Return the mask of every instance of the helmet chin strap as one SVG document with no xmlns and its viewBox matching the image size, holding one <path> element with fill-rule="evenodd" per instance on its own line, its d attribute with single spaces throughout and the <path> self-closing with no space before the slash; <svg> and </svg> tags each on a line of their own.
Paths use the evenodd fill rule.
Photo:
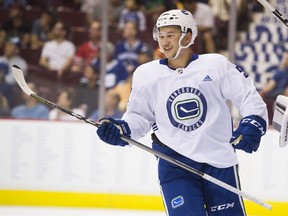
<svg viewBox="0 0 288 216">
<path fill-rule="evenodd" d="M 194 41 L 191 39 L 189 43 L 185 46 L 182 46 L 181 43 L 182 39 L 185 37 L 186 33 L 182 33 L 181 37 L 180 38 L 178 43 L 179 45 L 178 51 L 177 52 L 173 58 L 173 60 L 177 58 L 179 55 L 181 51 L 181 49 L 183 49 L 187 48 L 193 44 L 194 44 Z"/>
<path fill-rule="evenodd" d="M 179 47 L 174 57 L 173 56 L 173 60 L 177 58 L 179 55 L 182 49 L 187 47 L 186 45 L 185 47 L 181 45 L 181 42 L 182 40 L 185 36 L 185 34 L 182 34 L 181 37 L 180 37 L 178 42 L 179 46 Z"/>
<path fill-rule="evenodd" d="M 177 58 L 178 57 L 180 53 L 183 48 L 187 48 L 191 45 L 194 44 L 194 41 L 191 40 L 186 46 L 182 46 L 181 43 L 182 39 L 185 37 L 186 33 L 182 33 L 181 37 L 180 37 L 178 42 L 179 46 L 179 47 L 174 57 L 173 56 L 173 60 Z M 164 53 L 164 51 L 160 46 L 160 49 L 161 53 Z"/>
</svg>

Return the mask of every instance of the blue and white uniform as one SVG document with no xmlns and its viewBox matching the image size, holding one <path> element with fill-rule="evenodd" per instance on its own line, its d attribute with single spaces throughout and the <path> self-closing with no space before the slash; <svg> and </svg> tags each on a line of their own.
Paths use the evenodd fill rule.
<svg viewBox="0 0 288 216">
<path fill-rule="evenodd" d="M 112 88 L 114 87 L 121 82 L 125 81 L 128 77 L 128 71 L 127 71 L 125 66 L 118 60 L 117 59 L 113 59 L 112 61 L 107 63 L 106 68 L 105 83 L 105 87 L 108 88 Z"/>
<path fill-rule="evenodd" d="M 116 47 L 115 54 L 115 58 L 116 58 L 121 62 L 122 62 L 125 67 L 128 68 L 132 66 L 134 69 L 139 66 L 138 57 L 139 54 L 142 53 L 147 53 L 149 49 L 146 43 L 140 40 L 136 40 L 136 41 L 131 47 L 127 41 L 123 40 L 123 41 L 118 42 Z"/>
<path fill-rule="evenodd" d="M 226 100 L 231 100 L 242 116 L 257 115 L 263 118 L 267 123 L 267 110 L 264 102 L 257 92 L 252 80 L 248 75 L 222 55 L 214 54 L 194 55 L 186 67 L 174 69 L 167 66 L 167 59 L 155 60 L 138 67 L 134 73 L 132 88 L 127 110 L 122 119 L 127 122 L 131 130 L 131 138 L 136 139 L 142 137 L 153 128 L 158 141 L 153 143 L 153 148 L 221 180 L 239 188 L 237 168 L 237 156 L 229 141 L 232 135 L 233 127 L 229 108 Z M 159 178 L 168 215 L 186 216 L 191 215 L 204 216 L 208 215 L 235 216 L 241 216 L 245 215 L 242 199 L 238 196 L 200 178 L 188 172 L 174 166 L 160 159 L 159 164 Z M 190 181 L 194 182 L 195 187 L 191 187 Z"/>
</svg>

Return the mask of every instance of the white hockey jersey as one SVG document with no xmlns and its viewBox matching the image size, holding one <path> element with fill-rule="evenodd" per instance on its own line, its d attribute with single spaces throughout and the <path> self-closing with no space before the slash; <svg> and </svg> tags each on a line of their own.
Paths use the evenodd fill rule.
<svg viewBox="0 0 288 216">
<path fill-rule="evenodd" d="M 131 130 L 131 137 L 135 139 L 140 138 L 150 131 L 152 127 L 159 140 L 177 152 L 195 161 L 209 164 L 216 167 L 221 168 L 232 166 L 238 163 L 236 155 L 229 141 L 232 135 L 232 120 L 229 107 L 226 102 L 229 98 L 243 117 L 254 114 L 260 116 L 267 121 L 267 111 L 266 106 L 256 89 L 251 79 L 248 75 L 222 55 L 216 54 L 205 54 L 203 55 L 193 55 L 190 63 L 184 68 L 173 69 L 168 67 L 166 59 L 152 61 L 138 67 L 134 73 L 133 82 L 127 110 L 122 119 L 127 122 Z"/>
</svg>

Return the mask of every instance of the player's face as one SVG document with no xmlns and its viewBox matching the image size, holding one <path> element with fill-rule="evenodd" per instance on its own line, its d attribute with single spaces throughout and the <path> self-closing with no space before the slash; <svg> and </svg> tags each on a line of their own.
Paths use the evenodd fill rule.
<svg viewBox="0 0 288 216">
<path fill-rule="evenodd" d="M 158 41 L 160 48 L 165 52 L 163 53 L 169 60 L 169 58 L 173 58 L 176 54 L 179 47 L 179 40 L 181 36 L 181 32 L 179 28 L 177 27 L 172 27 L 168 26 L 170 27 L 164 27 L 160 28 L 159 32 L 159 36 Z"/>
</svg>

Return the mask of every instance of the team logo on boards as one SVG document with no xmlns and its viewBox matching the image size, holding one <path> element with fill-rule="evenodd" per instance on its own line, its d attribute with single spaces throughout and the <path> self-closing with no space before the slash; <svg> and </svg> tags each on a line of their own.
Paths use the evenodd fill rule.
<svg viewBox="0 0 288 216">
<path fill-rule="evenodd" d="M 185 87 L 178 89 L 171 94 L 168 99 L 166 106 L 169 118 L 172 125 L 185 131 L 189 132 L 197 129 L 202 126 L 206 118 L 207 108 L 207 103 L 205 98 L 203 94 L 197 89 L 190 87 Z"/>
</svg>

